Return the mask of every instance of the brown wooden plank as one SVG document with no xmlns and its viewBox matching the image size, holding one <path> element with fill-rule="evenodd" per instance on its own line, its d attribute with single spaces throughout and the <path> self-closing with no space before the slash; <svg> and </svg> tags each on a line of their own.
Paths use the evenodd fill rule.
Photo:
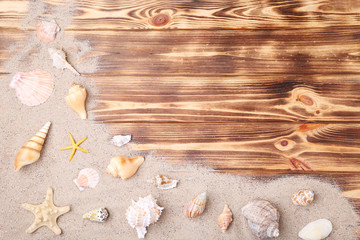
<svg viewBox="0 0 360 240">
<path fill-rule="evenodd" d="M 97 75 L 164 75 L 168 76 L 185 75 L 204 75 L 209 76 L 218 75 L 241 75 L 328 74 L 360 74 L 360 59 L 359 28 L 346 28 L 342 29 L 324 28 L 325 29 L 285 30 L 260 30 L 256 31 L 242 30 L 233 31 L 225 30 L 216 32 L 204 30 L 195 31 L 189 30 L 157 31 L 128 31 L 124 32 L 112 31 L 73 32 L 76 38 L 82 40 L 89 40 L 94 48 L 92 54 L 101 58 Z M 0 50 L 1 62 L 8 57 L 6 47 L 20 40 L 24 41 L 33 33 L 19 30 L 3 29 L 7 33 L 0 36 L 0 46 L 5 47 Z"/>
<path fill-rule="evenodd" d="M 215 168 L 244 171 L 278 171 L 287 173 L 291 170 L 301 172 L 305 171 L 328 172 L 360 172 L 360 164 L 358 160 L 360 156 L 360 124 L 301 125 L 297 124 L 252 123 L 230 124 L 221 123 L 195 124 L 186 123 L 182 124 L 151 123 L 143 124 L 108 124 L 112 134 L 133 134 L 133 142 L 128 145 L 135 150 L 147 152 L 154 149 L 159 156 L 164 156 L 168 161 L 176 163 L 185 163 L 204 164 Z"/>
<path fill-rule="evenodd" d="M 123 1 L 101 0 L 95 1 L 83 0 L 78 2 L 78 6 L 73 22 L 69 29 L 86 29 L 90 30 L 105 29 L 117 30 L 128 29 L 152 29 L 156 28 L 177 29 L 233 29 L 294 28 L 304 28 L 338 26 L 344 26 L 355 27 L 360 25 L 360 3 L 356 0 L 346 0 L 342 1 L 332 0 L 273 1 L 269 0 L 244 0 L 240 1 L 234 0 L 224 2 L 216 0 L 193 1 L 185 0 L 127 0 Z M 9 27 L 20 26 L 21 21 L 27 14 L 28 1 L 12 0 L 0 1 L 0 20 L 0 27 Z M 64 0 L 45 0 L 52 7 L 64 3 Z"/>
</svg>

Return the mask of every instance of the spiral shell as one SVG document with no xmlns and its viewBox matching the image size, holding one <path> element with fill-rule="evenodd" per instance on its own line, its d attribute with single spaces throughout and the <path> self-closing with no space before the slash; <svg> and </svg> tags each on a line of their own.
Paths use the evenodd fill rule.
<svg viewBox="0 0 360 240">
<path fill-rule="evenodd" d="M 65 70 L 63 69 L 67 69 L 74 73 L 75 75 L 79 76 L 80 74 L 80 73 L 76 71 L 76 70 L 71 64 L 67 62 L 65 52 L 61 49 L 49 48 L 48 51 L 50 56 L 53 61 L 53 66 L 58 69 Z"/>
<path fill-rule="evenodd" d="M 14 166 L 16 171 L 17 171 L 22 167 L 29 164 L 36 162 L 40 157 L 40 154 L 47 135 L 49 129 L 51 124 L 51 122 L 47 122 L 30 140 L 23 145 L 17 154 L 15 160 Z"/>
<path fill-rule="evenodd" d="M 59 26 L 58 26 L 54 20 L 50 22 L 48 21 L 43 21 L 37 26 L 36 30 L 36 34 L 40 41 L 47 43 L 54 41 L 56 37 L 56 35 L 60 30 Z"/>
<path fill-rule="evenodd" d="M 299 190 L 298 192 L 294 193 L 292 197 L 292 201 L 295 205 L 302 206 L 306 206 L 310 204 L 314 199 L 314 192 L 310 190 Z"/>
<path fill-rule="evenodd" d="M 218 222 L 220 229 L 221 227 L 222 232 L 225 232 L 227 230 L 233 219 L 232 217 L 232 213 L 227 204 L 224 207 L 223 211 L 219 217 L 218 218 Z"/>
<path fill-rule="evenodd" d="M 69 93 L 65 98 L 67 105 L 78 114 L 81 118 L 82 119 L 87 119 L 87 114 L 85 104 L 87 96 L 87 92 L 85 88 L 77 84 L 73 83 L 70 89 L 69 88 Z"/>
<path fill-rule="evenodd" d="M 91 221 L 100 222 L 105 222 L 107 219 L 109 215 L 107 209 L 103 207 L 99 208 L 92 210 L 88 212 L 83 215 L 83 219 L 86 219 Z"/>
<path fill-rule="evenodd" d="M 277 237 L 279 236 L 279 221 L 280 215 L 277 209 L 269 202 L 265 200 L 255 200 L 250 202 L 242 208 L 242 213 L 248 221 L 249 226 L 253 234 L 260 239 L 263 239 Z"/>
<path fill-rule="evenodd" d="M 298 235 L 301 239 L 308 240 L 317 240 L 324 239 L 328 237 L 332 231 L 332 224 L 329 220 L 325 219 L 319 219 L 308 224 L 300 231 Z"/>
<path fill-rule="evenodd" d="M 106 171 L 106 173 L 110 174 L 115 177 L 120 177 L 123 179 L 127 179 L 133 176 L 137 171 L 141 165 L 144 161 L 145 160 L 143 156 L 139 156 L 134 158 L 129 158 L 121 156 L 118 156 L 111 159 Z"/>
<path fill-rule="evenodd" d="M 184 213 L 186 217 L 192 218 L 196 217 L 200 215 L 204 212 L 206 204 L 206 192 L 204 192 L 194 198 L 184 206 Z"/>
<path fill-rule="evenodd" d="M 92 188 L 93 188 L 98 184 L 99 180 L 99 175 L 96 170 L 89 168 L 85 168 L 80 171 L 78 177 L 75 179 L 73 181 L 79 189 L 81 191 L 83 191 L 85 187 Z"/>
</svg>

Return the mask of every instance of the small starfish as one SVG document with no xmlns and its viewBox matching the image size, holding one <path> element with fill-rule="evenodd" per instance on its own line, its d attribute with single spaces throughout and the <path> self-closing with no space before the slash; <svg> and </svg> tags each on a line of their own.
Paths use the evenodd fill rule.
<svg viewBox="0 0 360 240">
<path fill-rule="evenodd" d="M 77 149 L 83 152 L 88 153 L 90 152 L 78 146 L 87 139 L 87 137 L 83 138 L 83 139 L 76 143 L 75 142 L 75 141 L 71 133 L 69 133 L 69 134 L 72 144 L 71 146 L 64 147 L 59 150 L 73 149 L 72 150 L 72 152 L 70 156 L 69 161 L 71 161 L 76 151 L 76 149 Z"/>
<path fill-rule="evenodd" d="M 57 218 L 62 215 L 70 211 L 70 206 L 58 207 L 54 205 L 53 200 L 53 190 L 50 188 L 48 188 L 46 198 L 44 202 L 39 205 L 34 205 L 26 203 L 22 205 L 23 208 L 32 212 L 35 216 L 35 220 L 31 226 L 25 231 L 30 234 L 42 226 L 46 226 L 50 228 L 57 235 L 61 234 L 61 230 L 57 223 Z"/>
</svg>

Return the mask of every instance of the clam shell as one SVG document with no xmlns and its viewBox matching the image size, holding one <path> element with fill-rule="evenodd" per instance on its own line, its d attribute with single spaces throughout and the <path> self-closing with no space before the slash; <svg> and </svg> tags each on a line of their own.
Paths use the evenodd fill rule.
<svg viewBox="0 0 360 240">
<path fill-rule="evenodd" d="M 119 147 L 124 145 L 130 142 L 131 141 L 131 137 L 133 136 L 129 135 L 116 135 L 118 136 L 114 136 L 110 142 L 109 143 L 109 144 L 114 145 Z"/>
<path fill-rule="evenodd" d="M 56 34 L 60 31 L 60 27 L 57 25 L 55 21 L 50 21 L 52 22 L 47 21 L 43 21 L 37 26 L 36 33 L 37 37 L 43 42 L 48 43 L 54 41 L 56 37 Z"/>
<path fill-rule="evenodd" d="M 292 197 L 292 201 L 295 205 L 302 206 L 306 206 L 310 204 L 314 199 L 314 192 L 310 190 L 299 190 L 298 192 L 294 193 Z"/>
<path fill-rule="evenodd" d="M 157 175 L 152 179 L 148 181 L 150 182 L 158 188 L 162 190 L 165 190 L 175 188 L 177 186 L 178 180 L 172 179 L 163 175 Z"/>
<path fill-rule="evenodd" d="M 325 219 L 319 219 L 308 224 L 300 231 L 298 235 L 301 239 L 308 240 L 318 240 L 323 239 L 329 236 L 332 231 L 332 224 L 329 220 Z"/>
<path fill-rule="evenodd" d="M 106 173 L 110 174 L 115 177 L 120 177 L 123 179 L 127 179 L 133 176 L 137 171 L 141 165 L 144 161 L 145 160 L 143 156 L 139 156 L 134 158 L 129 158 L 121 156 L 113 157 L 110 161 L 110 163 L 107 167 Z"/>
<path fill-rule="evenodd" d="M 39 105 L 45 102 L 49 98 L 53 91 L 54 86 L 54 82 L 52 76 L 48 72 L 38 69 L 36 69 L 29 72 L 19 72 L 15 74 L 10 84 L 10 88 L 14 88 L 16 91 L 16 95 L 19 101 L 24 104 L 30 106 L 34 106 Z"/>
<path fill-rule="evenodd" d="M 242 208 L 242 213 L 248 221 L 249 226 L 253 234 L 260 239 L 264 239 L 268 238 L 277 237 L 279 236 L 279 221 L 280 215 L 277 209 L 269 202 L 265 200 L 255 200 L 250 202 Z"/>
<path fill-rule="evenodd" d="M 137 202 L 133 201 L 131 207 L 130 205 L 126 212 L 126 217 L 130 226 L 137 229 L 138 238 L 144 238 L 146 233 L 146 228 L 151 224 L 157 222 L 162 212 L 163 208 L 157 205 L 155 199 L 151 196 L 153 195 L 149 195 L 144 198 L 140 197 Z"/>
<path fill-rule="evenodd" d="M 100 222 L 105 222 L 107 219 L 109 215 L 107 209 L 103 207 L 102 207 L 100 208 L 99 208 L 92 210 L 88 212 L 83 215 L 83 218 L 91 221 Z"/>
<path fill-rule="evenodd" d="M 204 192 L 194 198 L 184 206 L 184 213 L 186 217 L 192 218 L 196 217 L 200 215 L 204 212 L 206 204 L 206 192 Z"/>
<path fill-rule="evenodd" d="M 219 217 L 218 218 L 218 222 L 220 229 L 221 227 L 222 232 L 225 232 L 227 230 L 233 219 L 232 217 L 232 213 L 227 204 L 224 207 L 223 211 Z"/>
<path fill-rule="evenodd" d="M 75 179 L 73 181 L 79 189 L 81 191 L 83 191 L 85 187 L 92 188 L 93 188 L 98 184 L 99 180 L 99 175 L 96 170 L 89 168 L 85 168 L 80 171 L 78 177 Z"/>
</svg>

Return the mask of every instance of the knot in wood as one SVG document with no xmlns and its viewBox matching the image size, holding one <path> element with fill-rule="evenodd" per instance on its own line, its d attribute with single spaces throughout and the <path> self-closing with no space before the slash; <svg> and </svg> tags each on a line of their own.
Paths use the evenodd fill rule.
<svg viewBox="0 0 360 240">
<path fill-rule="evenodd" d="M 149 19 L 149 23 L 154 26 L 156 27 L 160 27 L 164 26 L 169 23 L 170 19 L 170 16 L 166 14 L 162 13 L 159 14 L 154 16 Z"/>
</svg>

